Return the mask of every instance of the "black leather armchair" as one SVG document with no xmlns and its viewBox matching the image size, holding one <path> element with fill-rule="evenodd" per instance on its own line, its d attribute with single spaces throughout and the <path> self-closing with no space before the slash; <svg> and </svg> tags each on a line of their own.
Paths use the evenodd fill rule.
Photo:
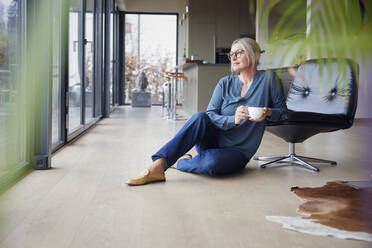
<svg viewBox="0 0 372 248">
<path fill-rule="evenodd" d="M 346 129 L 352 126 L 356 110 L 357 104 L 358 90 L 357 86 L 358 78 L 358 66 L 352 61 L 348 59 L 319 59 L 317 60 L 310 60 L 299 66 L 288 92 L 286 101 L 288 109 L 287 117 L 276 123 L 266 123 L 266 130 L 285 140 L 289 145 L 289 154 L 280 156 L 260 157 L 254 157 L 255 160 L 266 161 L 270 161 L 260 165 L 263 168 L 278 163 L 286 163 L 295 164 L 306 167 L 315 171 L 320 171 L 313 163 L 327 163 L 336 165 L 335 161 L 326 160 L 301 156 L 295 154 L 295 144 L 300 143 L 318 133 L 331 132 L 342 129 Z"/>
</svg>

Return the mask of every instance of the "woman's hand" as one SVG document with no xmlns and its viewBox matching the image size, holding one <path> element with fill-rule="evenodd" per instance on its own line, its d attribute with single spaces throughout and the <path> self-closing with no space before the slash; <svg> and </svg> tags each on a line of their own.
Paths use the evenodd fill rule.
<svg viewBox="0 0 372 248">
<path fill-rule="evenodd" d="M 256 122 L 260 122 L 264 120 L 267 116 L 271 116 L 272 112 L 273 111 L 269 108 L 264 107 L 263 113 L 262 113 L 261 117 L 260 117 L 257 119 L 249 118 L 250 121 Z"/>
<path fill-rule="evenodd" d="M 240 105 L 242 106 L 240 106 L 236 109 L 235 116 L 235 124 L 238 125 L 244 120 L 248 119 L 249 118 L 248 113 L 248 107 L 246 106 Z"/>
</svg>

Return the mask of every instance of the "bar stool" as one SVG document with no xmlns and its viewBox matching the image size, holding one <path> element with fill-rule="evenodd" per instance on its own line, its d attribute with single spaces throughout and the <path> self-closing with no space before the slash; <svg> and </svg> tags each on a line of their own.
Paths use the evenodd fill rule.
<svg viewBox="0 0 372 248">
<path fill-rule="evenodd" d="M 184 74 L 185 73 L 177 72 L 165 72 L 165 76 L 169 79 L 166 85 L 165 85 L 167 90 L 167 94 L 164 94 L 165 100 L 164 104 L 166 107 L 166 118 L 169 119 L 173 120 L 177 120 L 186 119 L 177 115 L 177 105 L 179 102 L 179 94 L 178 83 L 188 79 L 187 78 Z"/>
</svg>

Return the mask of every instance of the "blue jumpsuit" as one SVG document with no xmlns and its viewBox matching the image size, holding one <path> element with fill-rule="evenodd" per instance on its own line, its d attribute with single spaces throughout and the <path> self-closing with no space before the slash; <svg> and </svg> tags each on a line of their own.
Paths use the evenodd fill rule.
<svg viewBox="0 0 372 248">
<path fill-rule="evenodd" d="M 242 84 L 237 75 L 230 75 L 222 78 L 217 85 L 211 99 L 206 112 L 200 112 L 193 115 L 173 138 L 157 152 L 152 157 L 153 162 L 160 157 L 165 159 L 167 165 L 166 169 L 177 161 L 177 160 L 194 146 L 199 154 L 191 159 L 183 159 L 178 161 L 177 168 L 182 171 L 215 176 L 239 172 L 244 169 L 250 159 L 256 152 L 261 142 L 265 127 L 265 122 L 253 122 L 245 119 L 241 124 L 235 126 L 235 110 L 241 105 L 257 107 L 268 107 L 272 109 L 272 115 L 266 119 L 275 122 L 285 117 L 287 110 L 283 93 L 283 89 L 279 79 L 273 71 L 258 71 L 255 75 L 251 85 L 246 94 L 242 98 L 241 94 Z"/>
</svg>

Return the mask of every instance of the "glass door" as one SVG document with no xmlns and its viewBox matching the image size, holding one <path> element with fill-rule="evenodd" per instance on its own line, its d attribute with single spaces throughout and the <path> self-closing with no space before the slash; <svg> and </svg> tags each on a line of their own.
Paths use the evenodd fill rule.
<svg viewBox="0 0 372 248">
<path fill-rule="evenodd" d="M 97 0 L 70 0 L 69 23 L 69 59 L 68 108 L 68 134 L 70 135 L 78 130 L 84 130 L 94 122 L 98 117 L 102 115 L 101 111 L 102 75 L 99 71 L 103 71 L 101 58 L 102 50 L 102 25 L 102 18 L 103 4 Z"/>
<path fill-rule="evenodd" d="M 93 62 L 94 70 L 94 76 L 95 80 L 94 87 L 94 117 L 99 119 L 102 115 L 102 99 L 104 76 L 104 56 L 103 58 L 104 52 L 103 50 L 104 48 L 104 1 L 95 1 L 95 8 L 94 30 L 93 35 L 94 33 L 94 64 Z"/>
<path fill-rule="evenodd" d="M 23 48 L 25 16 L 24 2 L 20 0 L 0 0 L 0 189 L 12 173 L 25 165 L 27 160 L 26 143 L 26 127 L 25 98 L 25 86 L 21 78 L 19 71 L 21 62 Z"/>
<path fill-rule="evenodd" d="M 94 72 L 93 67 L 94 69 L 94 31 L 93 33 L 94 27 L 94 0 L 86 0 L 85 24 L 85 58 L 84 63 L 85 61 L 85 95 L 85 124 L 87 124 L 94 119 L 94 113 L 93 109 L 95 81 Z"/>
<path fill-rule="evenodd" d="M 110 19 L 110 64 L 110 110 L 112 110 L 115 105 L 115 100 L 114 95 L 115 89 L 114 84 L 115 80 L 114 82 L 115 62 L 114 43 L 115 36 L 114 33 L 114 21 L 115 15 L 113 12 L 113 10 L 111 10 Z"/>
<path fill-rule="evenodd" d="M 53 56 L 52 83 L 52 143 L 54 147 L 59 143 L 63 141 L 62 132 L 62 109 L 61 100 L 62 95 L 61 78 L 62 77 L 61 72 L 62 65 L 61 62 L 62 40 L 61 29 L 62 25 L 61 14 L 62 4 L 61 0 L 56 0 L 53 4 L 53 23 L 52 34 Z"/>
<path fill-rule="evenodd" d="M 163 86 L 167 80 L 164 76 L 164 71 L 173 71 L 176 65 L 177 41 L 177 16 L 174 14 L 148 14 L 126 13 L 125 18 L 125 104 L 131 104 L 132 100 L 132 92 L 137 90 L 135 82 L 138 76 L 143 75 L 147 78 L 148 84 L 146 91 L 151 93 L 151 100 L 152 104 L 161 104 L 163 101 Z"/>
<path fill-rule="evenodd" d="M 69 59 L 68 96 L 68 133 L 70 134 L 79 128 L 82 124 L 82 94 L 83 80 L 82 63 L 82 56 L 83 42 L 81 37 L 82 29 L 81 21 L 82 11 L 82 0 L 70 0 L 69 21 Z"/>
<path fill-rule="evenodd" d="M 119 13 L 115 7 L 114 2 L 115 1 L 111 0 L 110 24 L 110 81 L 110 111 L 112 111 L 115 107 L 119 105 L 119 81 L 118 77 L 119 73 L 119 54 L 118 50 L 119 50 L 118 44 L 119 36 Z"/>
</svg>

